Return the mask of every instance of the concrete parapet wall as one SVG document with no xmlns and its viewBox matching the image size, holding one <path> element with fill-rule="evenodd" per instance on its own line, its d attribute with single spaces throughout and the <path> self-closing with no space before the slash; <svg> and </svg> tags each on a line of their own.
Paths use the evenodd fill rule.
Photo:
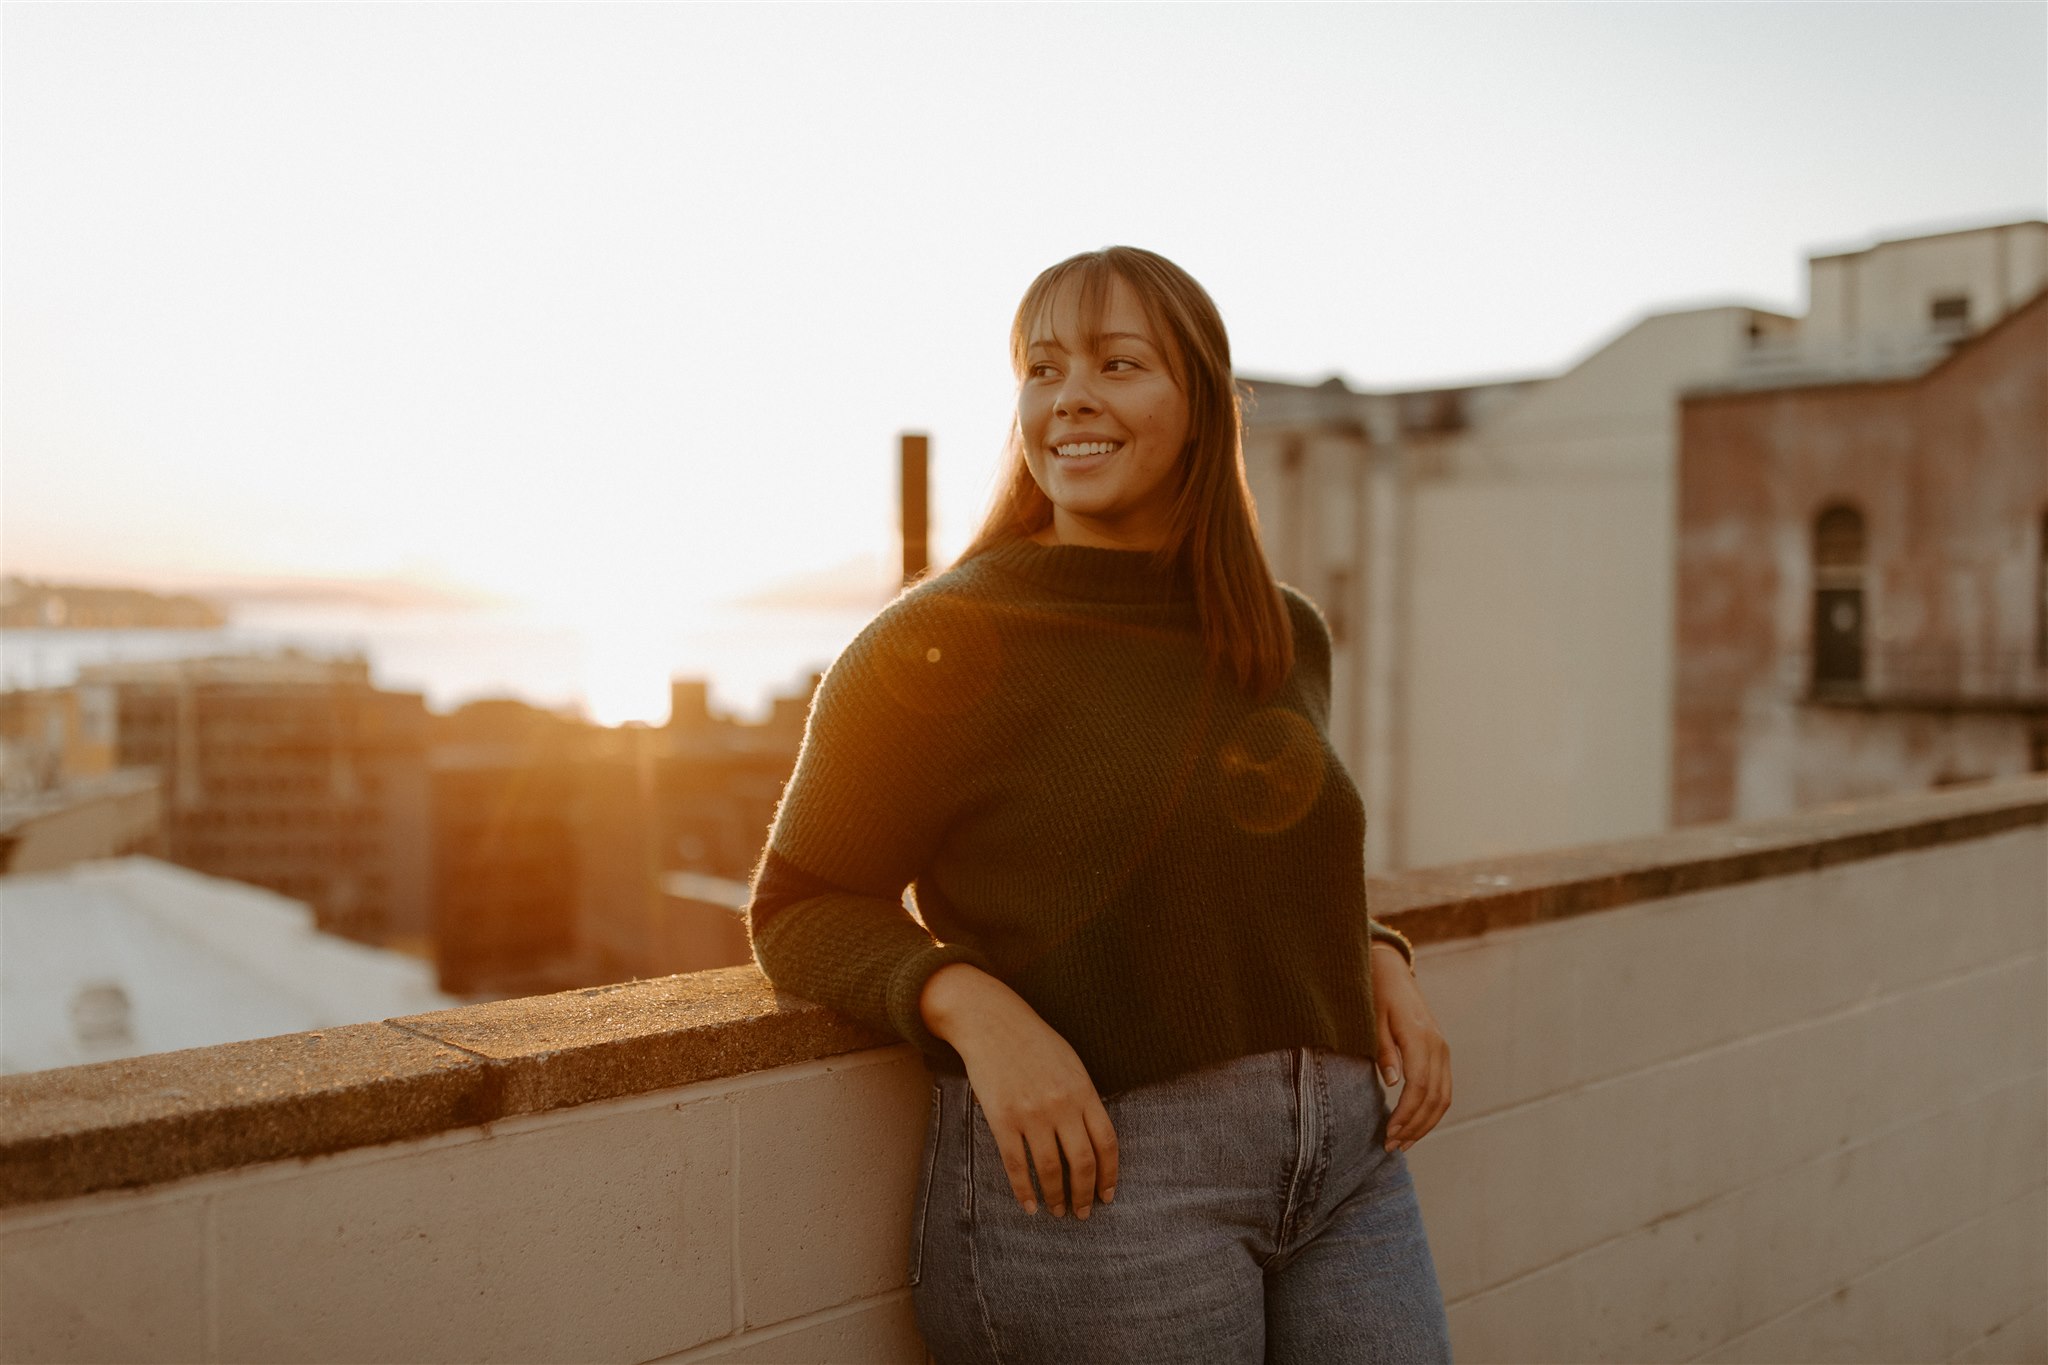
<svg viewBox="0 0 2048 1365">
<path fill-rule="evenodd" d="M 2002 1329 L 2033 1343 L 2015 1360 L 2048 1358 L 2048 897 L 2048 837 L 2040 826 L 1654 902 L 1429 950 L 1421 971 L 1454 1053 L 1458 1097 L 1444 1125 L 1411 1153 L 1462 1361 L 1948 1360 Z"/>
<path fill-rule="evenodd" d="M 1422 942 L 1420 973 L 1456 1054 L 1457 1100 L 1445 1124 L 1411 1154 L 1462 1360 L 2022 1360 L 2048 1357 L 2048 784 L 2034 779 L 1408 875 L 1376 886 L 1377 903 Z M 906 1281 L 908 1226 L 930 1085 L 915 1053 L 770 987 L 749 967 L 0 1080 L 0 1360 L 920 1360 Z"/>
<path fill-rule="evenodd" d="M 896 1045 L 310 1159 L 266 1163 L 149 1188 L 18 1208 L 0 1223 L 0 1353 L 7 1361 L 439 1361 L 922 1360 L 906 1286 L 908 1215 L 931 1083 L 913 1051 Z"/>
</svg>

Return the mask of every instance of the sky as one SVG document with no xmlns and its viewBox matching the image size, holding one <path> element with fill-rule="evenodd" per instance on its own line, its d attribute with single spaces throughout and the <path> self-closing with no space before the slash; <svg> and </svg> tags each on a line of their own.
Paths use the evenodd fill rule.
<svg viewBox="0 0 2048 1365">
<path fill-rule="evenodd" d="M 1164 252 L 1205 284 L 1225 315 L 1239 373 L 1385 387 L 1559 372 L 1650 311 L 1735 301 L 1800 313 L 1808 253 L 2048 213 L 2048 6 L 2036 4 L 931 6 L 7 5 L 0 21 L 0 569 L 39 576 L 177 586 L 250 577 L 402 578 L 595 617 L 728 599 L 895 556 L 895 440 L 904 429 L 931 433 L 937 551 L 963 547 L 986 502 L 1014 396 L 1005 336 L 1017 299 L 1036 271 L 1074 252 L 1120 241 Z"/>
</svg>

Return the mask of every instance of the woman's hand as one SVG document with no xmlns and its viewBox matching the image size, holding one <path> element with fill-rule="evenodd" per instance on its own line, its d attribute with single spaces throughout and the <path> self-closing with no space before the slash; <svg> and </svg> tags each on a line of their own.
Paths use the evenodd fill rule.
<svg viewBox="0 0 2048 1365">
<path fill-rule="evenodd" d="M 953 1045 L 966 1064 L 970 1084 L 988 1121 L 1015 1195 L 1027 1214 L 1038 1211 L 1029 1175 L 1034 1164 L 1053 1215 L 1064 1214 L 1067 1196 L 1060 1163 L 1063 1150 L 1070 1175 L 1074 1216 L 1085 1221 L 1098 1195 L 1104 1204 L 1113 1202 L 1118 1173 L 1117 1141 L 1113 1126 L 1089 1075 L 1072 1047 L 1005 983 L 967 963 L 951 963 L 932 973 L 920 998 L 920 1010 L 930 1030 Z"/>
<path fill-rule="evenodd" d="M 1391 944 L 1376 941 L 1369 950 L 1376 1018 L 1378 1061 L 1383 1078 L 1389 1087 L 1406 1082 L 1399 1101 L 1388 1122 L 1387 1150 L 1405 1151 L 1434 1128 L 1451 1103 L 1450 1051 L 1402 953 Z"/>
</svg>

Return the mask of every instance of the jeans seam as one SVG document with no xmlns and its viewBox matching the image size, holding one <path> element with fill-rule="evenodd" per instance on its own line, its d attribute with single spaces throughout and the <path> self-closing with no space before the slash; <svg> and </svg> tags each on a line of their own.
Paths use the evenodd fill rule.
<svg viewBox="0 0 2048 1365">
<path fill-rule="evenodd" d="M 942 1148 L 944 1107 L 942 1087 L 935 1078 L 932 1084 L 932 1104 L 929 1120 L 931 1130 L 927 1142 L 929 1154 L 924 1164 L 923 1179 L 918 1199 L 914 1249 L 910 1268 L 909 1283 L 914 1286 L 920 1282 L 931 1209 L 931 1197 Z"/>
<path fill-rule="evenodd" d="M 966 1177 L 963 1181 L 959 1205 L 959 1214 L 971 1222 L 974 1212 L 973 1183 L 973 1128 L 977 1104 L 970 1089 L 967 1093 L 968 1104 L 963 1108 L 962 1138 L 963 1146 L 963 1169 Z"/>
<path fill-rule="evenodd" d="M 1329 1170 L 1332 1135 L 1331 1110 L 1327 1072 L 1320 1058 L 1311 1053 L 1310 1057 L 1315 1069 L 1315 1090 L 1317 1097 L 1318 1146 L 1316 1159 L 1312 1168 L 1304 1205 L 1311 1208 L 1318 1200 Z"/>
<path fill-rule="evenodd" d="M 1287 1254 L 1287 1241 L 1297 1218 L 1296 1193 L 1302 1183 L 1304 1125 L 1307 1115 L 1306 1093 L 1302 1085 L 1306 1049 L 1298 1048 L 1289 1051 L 1289 1076 L 1292 1093 L 1295 1134 L 1295 1154 L 1283 1184 L 1283 1207 L 1275 1232 L 1273 1254 L 1262 1263 L 1262 1268 L 1269 1267 Z"/>
<path fill-rule="evenodd" d="M 974 1158 L 974 1125 L 977 1106 L 970 1089 L 964 1124 L 965 1156 L 964 1169 L 965 1173 L 963 1199 L 967 1225 L 968 1278 L 973 1288 L 975 1303 L 991 1361 L 996 1365 L 1001 1365 L 1002 1355 L 988 1307 L 978 1266 L 977 1235 L 973 1195 L 975 1177 Z"/>
</svg>

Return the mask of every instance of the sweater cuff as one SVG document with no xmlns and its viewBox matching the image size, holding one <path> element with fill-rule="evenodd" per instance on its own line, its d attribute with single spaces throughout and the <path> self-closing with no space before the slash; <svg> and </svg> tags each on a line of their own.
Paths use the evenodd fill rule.
<svg viewBox="0 0 2048 1365">
<path fill-rule="evenodd" d="M 964 1071 L 964 1064 L 950 1044 L 930 1031 L 921 1016 L 921 994 L 930 977 L 943 966 L 958 962 L 968 963 L 992 975 L 997 975 L 993 966 L 983 954 L 965 945 L 933 943 L 930 947 L 914 953 L 903 961 L 892 974 L 888 985 L 886 1005 L 894 1030 L 929 1057 L 945 1063 L 948 1070 Z"/>
<path fill-rule="evenodd" d="M 1368 918 L 1370 941 L 1375 942 L 1383 942 L 1392 945 L 1401 953 L 1412 974 L 1415 968 L 1414 947 L 1407 937 L 1399 931 L 1375 919 Z"/>
</svg>

